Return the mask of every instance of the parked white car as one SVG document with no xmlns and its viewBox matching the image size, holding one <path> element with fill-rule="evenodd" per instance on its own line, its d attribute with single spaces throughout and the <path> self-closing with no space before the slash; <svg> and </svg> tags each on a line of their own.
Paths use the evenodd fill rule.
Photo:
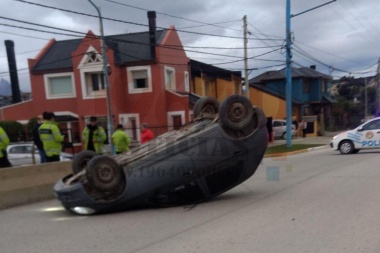
<svg viewBox="0 0 380 253">
<path fill-rule="evenodd" d="M 341 133 L 333 137 L 330 143 L 330 147 L 341 152 L 341 154 L 350 154 L 359 152 L 362 149 L 376 149 L 380 148 L 380 117 L 377 117 L 368 121 L 363 124 L 352 130 Z"/>
<path fill-rule="evenodd" d="M 15 143 L 8 145 L 7 149 L 8 159 L 12 165 L 13 166 L 18 166 L 23 165 L 34 164 L 32 163 L 39 164 L 40 162 L 40 156 L 38 150 L 34 145 L 33 143 Z M 62 152 L 60 158 L 61 161 L 70 160 L 72 160 L 73 155 L 68 153 Z M 34 148 L 34 162 L 33 159 L 33 146 Z"/>
<path fill-rule="evenodd" d="M 281 138 L 286 139 L 286 120 L 277 119 L 273 119 L 275 120 L 272 120 L 272 128 L 274 135 L 275 138 Z M 296 136 L 296 127 L 293 123 L 291 127 L 292 131 L 292 135 L 293 137 Z"/>
</svg>

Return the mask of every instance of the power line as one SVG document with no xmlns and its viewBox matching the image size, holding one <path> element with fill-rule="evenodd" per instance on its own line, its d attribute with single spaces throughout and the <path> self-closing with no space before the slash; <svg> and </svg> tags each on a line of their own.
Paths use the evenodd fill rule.
<svg viewBox="0 0 380 253">
<path fill-rule="evenodd" d="M 156 13 L 162 15 L 170 17 L 184 20 L 196 23 L 201 24 L 205 26 L 213 26 L 221 28 L 233 30 L 238 31 L 240 31 L 236 29 L 232 29 L 227 27 L 219 26 L 216 24 L 208 23 L 200 21 L 198 21 L 182 17 L 177 16 L 170 14 L 159 12 L 156 11 Z M 122 3 L 115 1 L 109 0 L 105 0 L 105 1 L 120 5 L 136 9 L 145 11 L 149 11 L 150 10 L 146 9 L 139 7 L 127 4 Z M 241 20 L 237 20 L 233 21 L 221 22 L 222 23 L 235 22 Z M 183 27 L 182 29 L 184 29 Z"/>
<path fill-rule="evenodd" d="M 49 40 L 51 39 L 37 37 L 25 35 L 15 33 L 9 32 L 0 31 L 0 33 L 13 35 L 18 36 L 29 38 L 37 39 L 42 40 Z"/>
<path fill-rule="evenodd" d="M 35 31 L 46 33 L 50 33 L 54 34 L 70 36 L 83 38 L 83 36 L 80 36 L 72 34 L 60 33 L 49 31 L 32 28 L 19 26 L 12 25 L 0 23 L 0 25 L 23 29 Z M 87 34 L 83 33 L 77 31 L 73 31 L 66 29 L 62 29 L 50 26 L 41 25 L 29 22 L 19 20 L 11 19 L 12 21 L 24 23 L 37 26 L 40 26 L 52 29 L 56 29 L 85 35 Z M 228 55 L 213 53 L 201 51 L 191 50 L 187 50 L 185 51 L 205 54 L 219 56 L 224 56 L 234 58 L 243 58 L 241 57 L 232 55 Z M 114 38 L 108 38 L 107 41 L 132 43 L 142 45 L 151 45 L 148 43 L 144 43 L 125 40 L 118 39 Z M 170 49 L 183 51 L 182 47 L 173 47 L 169 45 L 158 45 L 160 44 L 156 45 L 156 46 Z M 3 17 L 0 16 L 0 18 L 4 18 Z"/>
<path fill-rule="evenodd" d="M 23 0 L 12 0 L 15 1 L 24 3 L 52 9 L 68 12 L 70 13 L 82 15 L 91 17 L 96 18 L 98 19 L 99 17 L 95 15 L 84 13 L 74 11 L 60 8 L 41 4 L 34 3 Z M 207 36 L 218 37 L 222 38 L 243 39 L 243 37 L 226 36 L 217 34 L 212 34 L 197 32 L 188 31 L 176 29 L 177 33 L 178 32 L 193 34 Z M 101 19 L 111 21 L 118 22 L 135 25 L 140 26 L 149 27 L 149 25 L 133 22 L 116 19 L 104 17 Z M 263 40 L 279 40 L 277 39 L 260 39 Z M 167 30 L 167 28 L 161 27 L 156 27 L 158 28 Z"/>
</svg>

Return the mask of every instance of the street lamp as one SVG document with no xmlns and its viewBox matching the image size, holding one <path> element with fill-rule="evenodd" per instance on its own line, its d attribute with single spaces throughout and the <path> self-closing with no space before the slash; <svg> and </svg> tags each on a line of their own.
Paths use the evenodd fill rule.
<svg viewBox="0 0 380 253">
<path fill-rule="evenodd" d="M 338 0 L 333 0 L 302 12 L 291 16 L 291 0 L 286 0 L 286 144 L 289 149 L 291 146 L 291 136 L 292 116 L 292 81 L 291 58 L 292 57 L 291 50 L 291 18 L 292 18 L 310 11 L 326 5 Z"/>
<path fill-rule="evenodd" d="M 109 70 L 107 60 L 105 41 L 104 37 L 102 17 L 99 8 L 90 0 L 88 0 L 95 8 L 97 10 L 99 18 L 100 33 L 101 39 L 101 47 L 103 62 L 103 66 L 104 82 L 106 91 L 107 111 L 107 127 L 108 141 L 111 148 L 112 155 L 113 154 L 115 154 L 114 146 L 113 146 L 111 137 L 113 132 L 113 118 L 111 100 L 110 94 L 109 75 Z"/>
</svg>

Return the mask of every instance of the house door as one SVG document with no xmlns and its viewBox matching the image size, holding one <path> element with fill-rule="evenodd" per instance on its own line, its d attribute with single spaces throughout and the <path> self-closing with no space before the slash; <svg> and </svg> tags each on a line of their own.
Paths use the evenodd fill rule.
<svg viewBox="0 0 380 253">
<path fill-rule="evenodd" d="M 131 141 L 140 141 L 140 132 L 139 128 L 140 128 L 139 114 L 120 114 L 119 116 L 119 120 L 120 124 L 122 124 L 125 129 L 126 132 L 131 139 Z"/>
<path fill-rule="evenodd" d="M 173 127 L 176 131 L 177 130 L 182 126 L 182 116 L 180 115 L 173 115 L 172 117 L 173 123 Z"/>
</svg>

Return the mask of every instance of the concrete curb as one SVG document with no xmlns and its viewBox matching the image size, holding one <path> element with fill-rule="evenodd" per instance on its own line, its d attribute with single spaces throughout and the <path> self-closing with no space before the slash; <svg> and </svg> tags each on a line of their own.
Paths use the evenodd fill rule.
<svg viewBox="0 0 380 253">
<path fill-rule="evenodd" d="M 0 210 L 12 207 L 41 201 L 54 198 L 53 186 L 59 179 L 68 174 L 71 173 L 71 161 L 62 161 L 62 162 L 25 166 L 0 169 Z"/>
<path fill-rule="evenodd" d="M 264 158 L 278 157 L 282 157 L 290 155 L 301 154 L 299 153 L 304 153 L 312 151 L 324 149 L 329 147 L 329 145 L 323 145 L 321 146 L 315 147 L 299 150 L 290 152 L 280 153 L 272 154 L 268 154 L 264 155 Z"/>
</svg>

